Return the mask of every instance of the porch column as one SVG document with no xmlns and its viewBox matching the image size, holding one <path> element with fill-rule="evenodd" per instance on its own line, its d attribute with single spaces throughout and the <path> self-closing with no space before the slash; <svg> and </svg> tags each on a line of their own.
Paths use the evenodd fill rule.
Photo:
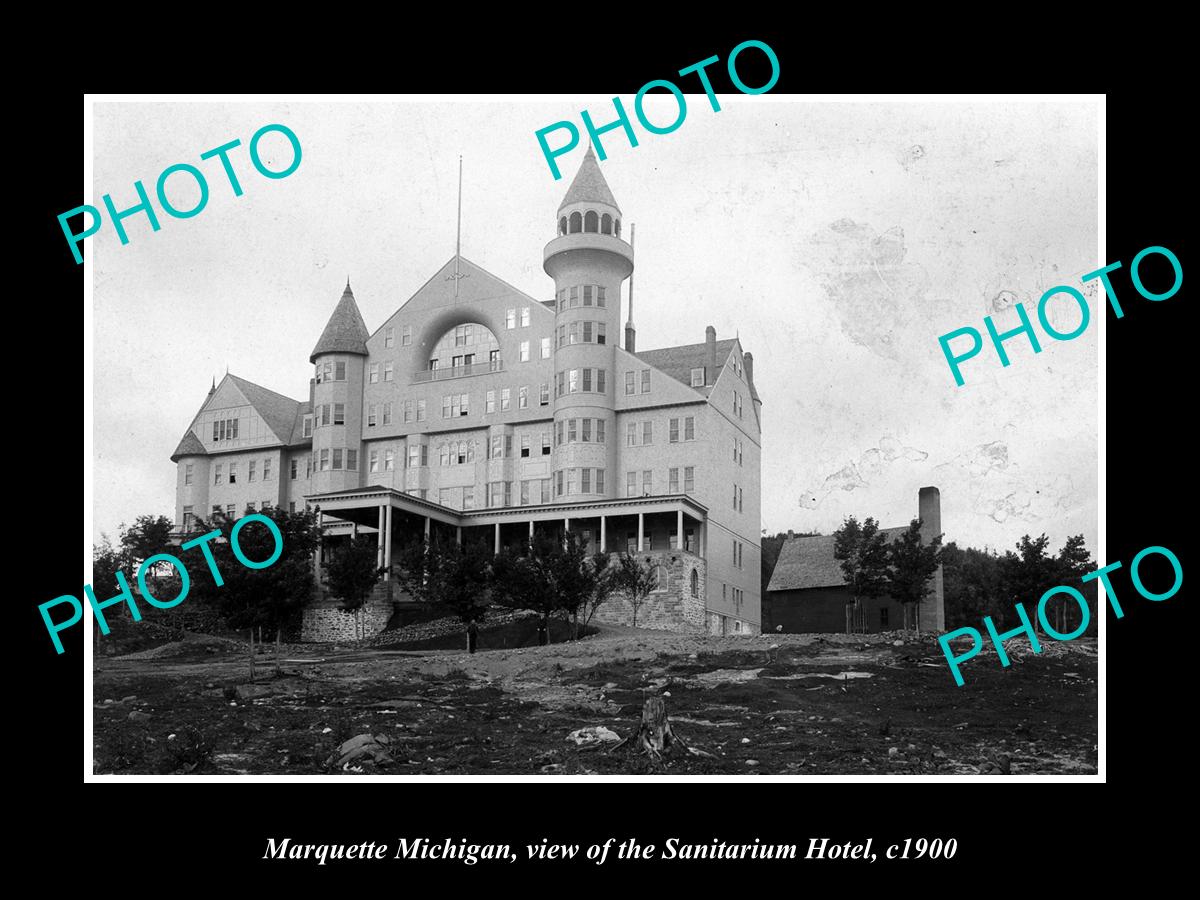
<svg viewBox="0 0 1200 900">
<path fill-rule="evenodd" d="M 600 552 L 607 552 L 606 533 L 606 517 L 602 514 L 600 517 Z"/>
<path fill-rule="evenodd" d="M 697 536 L 699 555 L 706 559 L 707 557 L 707 519 L 698 522 L 698 532 Z"/>
<path fill-rule="evenodd" d="M 643 552 L 644 548 L 644 513 L 639 511 L 638 516 L 637 552 Z"/>
<path fill-rule="evenodd" d="M 386 508 L 385 526 L 386 532 L 384 546 L 384 565 L 386 570 L 383 577 L 385 581 L 390 581 L 390 571 L 392 560 L 392 549 L 393 509 L 389 501 Z"/>
<path fill-rule="evenodd" d="M 499 554 L 501 546 L 500 529 L 500 523 L 496 522 L 494 528 L 494 554 Z"/>
<path fill-rule="evenodd" d="M 313 552 L 313 565 L 314 571 L 319 587 L 321 579 L 320 566 L 321 551 L 323 539 L 323 513 L 318 506 L 316 515 L 316 519 L 318 530 L 317 545 Z"/>
<path fill-rule="evenodd" d="M 685 549 L 684 526 L 684 519 L 682 507 L 677 510 L 677 549 L 681 551 Z"/>
<path fill-rule="evenodd" d="M 570 521 L 569 517 L 564 517 L 563 523 L 564 527 L 564 539 L 569 530 L 569 521 Z"/>
<path fill-rule="evenodd" d="M 431 531 L 431 519 L 428 515 L 424 519 L 424 538 L 427 543 L 430 539 Z"/>
<path fill-rule="evenodd" d="M 384 566 L 384 544 L 385 514 L 383 505 L 378 505 L 377 542 L 377 568 Z"/>
<path fill-rule="evenodd" d="M 462 526 L 456 526 L 456 543 L 460 545 L 462 544 Z"/>
<path fill-rule="evenodd" d="M 532 541 L 534 537 L 534 521 L 531 517 L 529 524 L 529 539 Z"/>
</svg>

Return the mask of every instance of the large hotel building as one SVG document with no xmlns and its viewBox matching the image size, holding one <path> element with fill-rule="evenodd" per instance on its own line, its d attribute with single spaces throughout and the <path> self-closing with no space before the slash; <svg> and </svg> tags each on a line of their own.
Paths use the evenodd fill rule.
<svg viewBox="0 0 1200 900">
<path fill-rule="evenodd" d="M 554 281 L 553 298 L 539 302 L 457 254 L 372 333 L 365 325 L 348 283 L 310 357 L 314 370 L 306 401 L 297 401 L 230 374 L 214 385 L 171 458 L 177 463 L 176 521 L 183 532 L 218 513 L 232 518 L 266 506 L 319 509 L 323 527 L 322 561 L 347 535 L 375 535 L 380 566 L 389 566 L 399 548 L 426 535 L 463 540 L 485 539 L 497 549 L 539 532 L 575 531 L 595 550 L 638 552 L 654 565 L 659 588 L 638 611 L 639 626 L 721 634 L 760 632 L 760 523 L 761 405 L 753 380 L 753 360 L 736 338 L 719 340 L 711 325 L 697 342 L 637 351 L 632 315 L 622 328 L 622 285 L 633 273 L 635 253 L 623 236 L 622 214 L 590 148 L 555 217 L 555 235 L 544 248 L 544 270 Z M 304 612 L 302 636 L 313 641 L 354 635 L 355 621 L 321 583 Z M 386 576 L 359 618 L 370 635 L 404 610 L 408 597 Z M 629 604 L 618 597 L 601 607 L 597 620 L 628 624 Z"/>
</svg>

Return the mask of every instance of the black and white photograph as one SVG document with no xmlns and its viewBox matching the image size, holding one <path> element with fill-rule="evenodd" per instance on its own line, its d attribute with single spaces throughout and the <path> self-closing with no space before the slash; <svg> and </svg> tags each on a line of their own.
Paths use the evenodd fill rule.
<svg viewBox="0 0 1200 900">
<path fill-rule="evenodd" d="M 79 595 L 88 671 L 89 780 L 255 780 L 265 778 L 876 778 L 920 780 L 1100 777 L 1098 626 L 1107 601 L 1096 577 L 1102 512 L 1099 327 L 1109 301 L 1100 277 L 1103 128 L 1097 98 L 870 98 L 703 92 L 692 85 L 624 101 L 558 96 L 255 99 L 94 98 L 89 140 L 93 210 L 64 223 L 64 254 L 82 253 L 90 282 L 91 595 Z M 1171 267 L 1161 255 L 1143 262 L 1145 284 L 1167 291 Z M 66 602 L 45 612 L 49 642 L 72 614 Z"/>
</svg>

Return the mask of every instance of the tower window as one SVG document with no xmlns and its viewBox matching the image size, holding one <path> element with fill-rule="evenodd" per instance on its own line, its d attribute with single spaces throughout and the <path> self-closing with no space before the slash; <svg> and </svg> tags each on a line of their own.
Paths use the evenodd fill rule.
<svg viewBox="0 0 1200 900">
<path fill-rule="evenodd" d="M 578 233 L 582 231 L 582 216 L 578 211 L 571 214 L 569 222 L 569 233 Z"/>
<path fill-rule="evenodd" d="M 619 238 L 621 233 L 621 229 L 620 220 L 616 218 L 614 225 L 614 232 L 615 236 Z"/>
<path fill-rule="evenodd" d="M 567 219 L 565 216 L 560 219 L 559 226 L 559 232 L 561 236 L 567 234 L 568 224 Z"/>
<path fill-rule="evenodd" d="M 601 217 L 601 233 L 606 234 L 612 234 L 612 217 L 606 213 Z"/>
<path fill-rule="evenodd" d="M 599 218 L 596 212 L 589 210 L 584 217 L 584 231 L 592 233 L 598 232 L 599 222 Z"/>
</svg>

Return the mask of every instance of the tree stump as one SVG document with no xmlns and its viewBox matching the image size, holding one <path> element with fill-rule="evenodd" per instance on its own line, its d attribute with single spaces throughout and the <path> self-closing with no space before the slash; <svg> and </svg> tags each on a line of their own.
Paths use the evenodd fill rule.
<svg viewBox="0 0 1200 900">
<path fill-rule="evenodd" d="M 640 751 L 647 752 L 656 757 L 676 741 L 666 712 L 664 698 L 658 694 L 646 698 L 638 731 L 635 738 L 635 745 Z"/>
</svg>

